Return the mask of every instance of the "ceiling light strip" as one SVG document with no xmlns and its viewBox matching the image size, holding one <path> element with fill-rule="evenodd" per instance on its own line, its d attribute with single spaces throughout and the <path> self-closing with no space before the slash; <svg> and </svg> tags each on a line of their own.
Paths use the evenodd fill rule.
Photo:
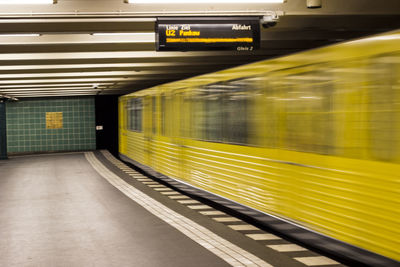
<svg viewBox="0 0 400 267">
<path fill-rule="evenodd" d="M 57 2 L 57 0 L 0 0 L 0 4 L 13 5 L 22 5 L 39 4 L 56 4 Z"/>
<path fill-rule="evenodd" d="M 51 84 L 46 84 L 40 85 L 36 84 L 20 85 L 0 85 L 0 90 L 9 89 L 16 89 L 33 88 L 38 87 L 38 86 L 42 88 L 49 87 L 57 88 L 62 87 L 78 87 L 82 86 L 91 87 L 93 84 L 93 82 L 89 82 L 87 83 L 78 83 L 62 84 L 64 83 L 58 84 L 57 83 Z M 102 86 L 112 85 L 116 83 L 99 83 L 100 88 Z"/>
<path fill-rule="evenodd" d="M 73 94 L 76 93 L 96 93 L 100 91 L 98 90 L 94 90 L 92 91 L 78 91 L 74 92 L 68 91 L 57 91 L 49 92 L 45 91 L 29 92 L 23 93 L 25 92 L 19 92 L 13 93 L 13 95 L 28 94 L 28 95 L 39 94 L 50 94 L 67 93 Z"/>
<path fill-rule="evenodd" d="M 118 77 L 123 80 L 136 77 L 142 79 L 146 77 L 153 76 L 157 76 L 157 78 L 163 75 L 174 76 L 178 76 L 182 74 L 192 74 L 194 71 L 182 70 L 178 70 L 174 72 L 170 70 L 168 71 L 152 71 L 134 72 L 134 71 L 126 73 L 109 72 L 108 74 L 104 74 L 92 72 L 72 73 L 42 73 L 28 74 L 24 73 L 18 74 L 0 74 L 0 80 L 4 80 L 8 79 L 12 80 L 17 79 L 21 81 L 28 78 L 35 79 L 40 78 L 44 79 L 57 78 L 71 78 L 69 77 L 78 78 L 84 77 L 91 78 L 101 77 L 108 78 Z"/>
<path fill-rule="evenodd" d="M 201 57 L 224 56 L 231 56 L 235 53 L 231 51 L 196 51 L 188 53 L 176 52 L 163 52 L 163 53 L 152 51 L 122 51 L 120 52 L 64 52 L 42 53 L 5 53 L 1 54 L 0 62 L 4 60 L 43 60 L 52 59 L 50 60 L 63 59 L 70 60 L 77 59 L 81 60 L 90 59 L 103 59 L 101 60 L 110 59 L 132 59 L 136 60 L 146 58 L 178 58 Z"/>
<path fill-rule="evenodd" d="M 101 78 L 97 77 L 99 78 L 90 78 L 68 79 L 60 79 L 30 80 L 0 80 L 0 84 L 6 85 L 19 84 L 35 84 L 33 83 L 40 84 L 61 83 L 71 82 L 72 83 L 84 82 L 93 83 L 100 83 L 114 81 L 114 82 L 123 83 L 127 81 L 142 80 L 144 79 L 131 78 L 123 79 L 119 78 L 121 77 L 111 78 Z"/>
<path fill-rule="evenodd" d="M 96 32 L 91 34 L 91 35 L 96 36 L 128 36 L 145 37 L 151 38 L 155 37 L 155 33 L 153 32 Z"/>
<path fill-rule="evenodd" d="M 153 74 L 156 75 L 162 73 L 170 73 L 172 72 L 158 71 L 159 72 L 153 71 L 148 71 L 138 72 L 131 70 L 133 71 L 120 71 L 98 72 L 77 72 L 55 73 L 32 73 L 28 74 L 24 73 L 18 74 L 0 74 L 0 79 L 26 78 L 33 78 L 56 77 L 80 77 L 101 76 L 121 76 L 144 75 L 149 75 Z"/>
<path fill-rule="evenodd" d="M 75 44 L 130 44 L 134 45 L 137 44 L 150 44 L 155 43 L 156 38 L 154 32 L 150 35 L 139 35 L 141 36 L 129 35 L 124 36 L 118 35 L 114 35 L 94 36 L 87 34 L 59 34 L 55 35 L 39 34 L 0 34 L 0 38 L 2 45 L 20 45 L 22 42 L 25 45 L 33 44 L 38 45 L 53 45 L 58 44 L 62 45 Z M 40 37 L 33 38 L 35 36 L 41 36 Z"/>
<path fill-rule="evenodd" d="M 93 96 L 97 95 L 97 93 L 93 94 L 85 93 L 80 94 L 47 94 L 33 95 L 35 96 L 29 95 L 19 95 L 18 98 L 28 98 L 51 97 L 72 97 L 77 96 L 75 97 L 82 96 Z"/>
<path fill-rule="evenodd" d="M 13 93 L 11 94 L 16 96 L 25 95 L 29 95 L 46 94 L 62 94 L 60 93 L 66 94 L 64 93 L 71 94 L 78 94 L 87 93 L 94 94 L 100 92 L 98 91 L 80 91 L 72 92 L 68 91 L 52 92 L 36 91 L 38 92 L 31 92 L 25 93 L 21 92 L 17 93 Z"/>
<path fill-rule="evenodd" d="M 10 23 L 15 24 L 41 23 L 80 23 L 86 23 L 93 22 L 97 23 L 106 22 L 125 22 L 123 23 L 130 22 L 147 22 L 151 23 L 156 21 L 156 18 L 152 17 L 142 17 L 138 18 L 126 17 L 115 18 L 105 17 L 90 18 L 86 17 L 77 17 L 75 12 L 75 17 L 61 18 L 54 17 L 32 18 L 25 18 L 16 20 L 14 19 L 0 19 L 0 25 L 5 23 L 8 24 Z M 29 15 L 32 16 L 32 14 Z M 67 13 L 68 16 L 68 12 Z"/>
<path fill-rule="evenodd" d="M 199 4 L 213 4 L 224 3 L 228 4 L 237 3 L 246 4 L 251 3 L 270 4 L 283 3 L 287 1 L 285 0 L 246 0 L 248 1 L 240 0 L 171 0 L 167 1 L 163 0 L 125 0 L 126 3 L 135 4 L 190 4 L 194 3 Z"/>
<path fill-rule="evenodd" d="M 50 88 L 37 88 L 39 87 L 33 88 L 14 89 L 0 89 L 0 93 L 3 92 L 20 92 L 35 91 L 39 90 L 41 91 L 45 91 L 62 90 L 80 90 L 84 89 L 89 90 L 94 90 L 93 86 L 88 86 L 86 87 L 74 87 L 68 88 L 68 87 Z M 99 88 L 100 86 L 96 87 Z"/>
<path fill-rule="evenodd" d="M 41 34 L 35 33 L 11 33 L 13 34 L 7 33 L 0 33 L 0 37 L 36 37 L 41 36 Z"/>
<path fill-rule="evenodd" d="M 186 66 L 190 65 L 191 67 L 199 65 L 205 65 L 207 63 L 199 62 L 194 63 L 184 62 L 161 62 L 159 63 L 112 63 L 108 64 L 104 63 L 94 64 L 74 64 L 52 65 L 6 65 L 4 66 L 0 65 L 0 70 L 27 70 L 50 69 L 52 70 L 57 69 L 80 69 L 101 68 L 108 68 L 106 69 L 115 68 L 129 68 L 152 67 L 158 67 L 181 66 Z M 209 62 L 207 65 L 211 64 L 215 65 L 217 63 Z"/>
</svg>

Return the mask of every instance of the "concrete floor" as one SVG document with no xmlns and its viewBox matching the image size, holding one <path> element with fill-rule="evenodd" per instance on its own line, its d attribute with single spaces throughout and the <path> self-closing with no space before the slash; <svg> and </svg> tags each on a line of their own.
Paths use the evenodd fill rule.
<svg viewBox="0 0 400 267">
<path fill-rule="evenodd" d="M 145 267 L 172 266 L 176 267 L 201 266 L 231 266 L 169 225 L 152 215 L 120 192 L 105 180 L 88 164 L 82 152 L 78 154 L 65 154 L 19 157 L 0 162 L 0 266 L 136 266 Z"/>
</svg>

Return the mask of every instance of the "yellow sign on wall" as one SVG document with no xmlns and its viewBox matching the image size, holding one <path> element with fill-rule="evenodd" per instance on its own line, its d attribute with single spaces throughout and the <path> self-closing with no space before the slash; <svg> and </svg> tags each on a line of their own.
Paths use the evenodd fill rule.
<svg viewBox="0 0 400 267">
<path fill-rule="evenodd" d="M 63 127 L 63 113 L 61 112 L 46 112 L 46 128 L 49 129 L 62 129 Z"/>
</svg>

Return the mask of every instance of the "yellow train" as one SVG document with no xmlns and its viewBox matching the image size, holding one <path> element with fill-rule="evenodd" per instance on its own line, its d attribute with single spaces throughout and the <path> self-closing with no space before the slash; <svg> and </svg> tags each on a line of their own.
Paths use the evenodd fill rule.
<svg viewBox="0 0 400 267">
<path fill-rule="evenodd" d="M 400 30 L 367 38 L 255 63 L 154 87 L 124 96 L 119 99 L 119 152 L 123 158 L 145 165 L 162 174 L 254 209 L 295 223 L 311 230 L 396 261 L 400 261 Z"/>
</svg>

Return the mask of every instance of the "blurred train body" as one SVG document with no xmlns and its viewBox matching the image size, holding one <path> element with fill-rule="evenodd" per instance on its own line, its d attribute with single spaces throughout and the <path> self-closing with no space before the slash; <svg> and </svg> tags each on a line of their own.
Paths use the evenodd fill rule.
<svg viewBox="0 0 400 267">
<path fill-rule="evenodd" d="M 280 58 L 264 61 L 143 90 L 121 97 L 119 101 L 119 122 L 120 154 L 165 175 L 263 212 L 297 223 L 309 229 L 392 259 L 400 261 L 400 31 L 313 50 Z"/>
</svg>

